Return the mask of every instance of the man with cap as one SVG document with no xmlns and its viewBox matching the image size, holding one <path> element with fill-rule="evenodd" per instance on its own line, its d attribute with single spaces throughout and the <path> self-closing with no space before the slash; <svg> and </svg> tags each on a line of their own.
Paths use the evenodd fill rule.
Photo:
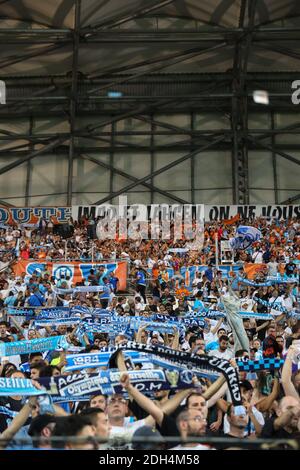
<svg viewBox="0 0 300 470">
<path fill-rule="evenodd" d="M 142 426 L 135 431 L 132 437 L 132 450 L 161 450 L 165 448 L 165 443 L 164 439 L 160 433 L 154 428 L 149 426 Z"/>
</svg>

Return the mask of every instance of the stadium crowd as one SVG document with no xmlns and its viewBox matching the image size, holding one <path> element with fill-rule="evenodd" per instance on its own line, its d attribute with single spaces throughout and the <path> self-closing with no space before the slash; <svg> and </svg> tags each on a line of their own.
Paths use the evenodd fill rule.
<svg viewBox="0 0 300 470">
<path fill-rule="evenodd" d="M 122 371 L 120 381 L 124 394 L 93 393 L 86 401 L 75 400 L 46 405 L 37 397 L 31 396 L 26 400 L 20 395 L 0 395 L 0 447 L 11 448 L 118 449 L 153 449 L 164 448 L 204 450 L 237 447 L 234 441 L 245 440 L 247 449 L 255 437 L 300 439 L 300 294 L 299 290 L 300 260 L 300 223 L 295 219 L 284 221 L 261 219 L 246 221 L 205 223 L 203 248 L 185 251 L 187 240 L 98 240 L 96 234 L 97 220 L 85 218 L 79 221 L 70 220 L 65 233 L 53 222 L 42 219 L 37 227 L 10 226 L 0 229 L 0 304 L 2 319 L 0 323 L 0 345 L 17 342 L 64 336 L 72 347 L 67 353 L 62 347 L 53 351 L 31 352 L 1 357 L 0 378 L 30 378 L 35 387 L 40 388 L 39 379 L 44 377 L 67 376 L 75 371 L 66 370 L 66 354 L 94 354 L 122 344 L 132 339 L 151 348 L 159 345 L 200 356 L 212 356 L 229 361 L 238 371 L 243 410 L 241 414 L 236 414 L 226 381 L 209 373 L 193 378 L 193 387 L 187 389 L 159 390 L 150 396 L 139 391 L 130 378 L 130 370 L 144 370 L 144 364 L 124 360 L 125 353 L 119 353 L 116 366 Z M 143 321 L 130 336 L 127 331 L 100 331 L 78 335 L 78 324 L 49 323 L 42 326 L 35 325 L 35 315 L 47 309 L 69 309 L 84 308 L 77 316 L 81 322 L 89 316 L 88 309 L 102 309 L 116 319 L 123 317 L 143 317 Z M 13 267 L 17 260 L 95 262 L 85 279 L 75 285 L 69 275 L 54 276 L 52 272 L 40 269 L 15 275 Z M 235 272 L 230 266 L 227 275 L 221 270 L 216 245 L 231 238 L 240 223 L 250 224 L 261 231 L 262 239 L 245 250 L 235 250 L 234 255 Z M 237 332 L 226 316 L 226 296 L 238 297 L 239 309 L 243 314 L 241 327 L 249 342 L 248 347 L 237 348 Z M 284 359 L 280 369 L 251 371 L 239 371 L 237 363 L 240 358 L 247 360 Z M 105 263 L 126 260 L 128 265 L 128 290 L 120 291 L 118 277 L 114 271 L 106 272 Z M 152 315 L 174 320 L 173 331 L 151 327 Z M 203 323 L 179 326 L 179 320 L 208 311 Z M 191 284 L 187 283 L 180 268 L 198 266 Z M 198 443 L 197 438 L 230 437 L 230 443 Z M 261 265 L 248 283 L 246 268 L 249 263 Z M 34 316 L 16 316 L 17 309 L 35 311 Z M 108 366 L 85 369 L 89 374 L 107 370 Z M 32 438 L 32 442 L 21 444 L 11 438 Z M 214 316 L 214 312 L 225 312 L 224 316 Z M 280 279 L 275 283 L 268 283 L 268 279 Z M 60 441 L 51 441 L 51 437 L 61 437 Z M 80 442 L 73 437 L 85 438 Z"/>
</svg>

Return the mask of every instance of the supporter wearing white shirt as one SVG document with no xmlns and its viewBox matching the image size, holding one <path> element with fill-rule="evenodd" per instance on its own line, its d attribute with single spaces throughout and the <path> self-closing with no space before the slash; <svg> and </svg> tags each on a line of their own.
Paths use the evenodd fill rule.
<svg viewBox="0 0 300 470">
<path fill-rule="evenodd" d="M 192 283 L 192 286 L 195 287 L 198 285 L 196 284 L 202 283 L 202 276 L 201 272 L 197 272 L 194 279 Z"/>
<path fill-rule="evenodd" d="M 133 264 L 138 268 L 142 266 L 142 261 L 138 259 L 137 259 L 135 260 L 134 260 Z"/>
<path fill-rule="evenodd" d="M 285 293 L 287 294 L 283 296 L 283 298 L 282 303 L 285 308 L 289 311 L 291 311 L 293 309 L 293 305 L 296 301 L 295 296 L 289 293 Z"/>
<path fill-rule="evenodd" d="M 280 294 L 278 292 L 275 288 L 272 294 L 272 296 L 269 300 L 269 304 L 271 308 L 270 313 L 271 315 L 278 316 L 282 314 L 282 311 L 278 309 L 278 310 L 272 307 L 278 306 L 279 307 L 283 307 L 283 297 L 278 295 Z"/>
<path fill-rule="evenodd" d="M 223 335 L 219 337 L 219 348 L 211 351 L 209 352 L 209 356 L 212 356 L 227 360 L 230 360 L 233 356 L 233 352 L 228 349 L 229 341 L 227 336 Z"/>
<path fill-rule="evenodd" d="M 278 268 L 279 264 L 277 262 L 275 257 L 273 256 L 272 256 L 269 263 L 267 264 L 268 268 L 268 276 L 272 276 L 276 277 L 278 273 Z"/>
<path fill-rule="evenodd" d="M 139 295 L 135 297 L 135 306 L 134 304 L 135 313 L 138 314 L 142 311 L 143 311 L 145 306 L 144 302 L 143 302 L 141 297 Z"/>
<path fill-rule="evenodd" d="M 111 428 L 109 438 L 108 448 L 116 449 L 118 448 L 122 449 L 126 448 L 129 449 L 133 434 L 139 428 L 143 426 L 153 426 L 154 422 L 153 418 L 150 416 L 144 419 L 132 422 L 125 418 L 128 411 L 127 401 L 121 394 L 115 394 L 108 398 L 107 409 L 107 414 Z"/>
<path fill-rule="evenodd" d="M 147 265 L 149 269 L 153 269 L 153 268 L 156 263 L 156 261 L 149 257 L 147 261 Z"/>
<path fill-rule="evenodd" d="M 250 312 L 255 311 L 255 308 L 256 302 L 252 299 L 248 297 L 245 297 L 240 300 L 240 310 L 242 311 L 246 311 Z"/>
<path fill-rule="evenodd" d="M 252 256 L 252 259 L 255 264 L 259 264 L 263 263 L 263 252 L 261 248 L 260 248 L 254 252 Z"/>
</svg>

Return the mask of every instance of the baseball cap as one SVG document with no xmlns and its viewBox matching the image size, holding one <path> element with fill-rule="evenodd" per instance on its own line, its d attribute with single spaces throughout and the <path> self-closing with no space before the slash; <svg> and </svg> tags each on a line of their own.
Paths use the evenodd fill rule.
<svg viewBox="0 0 300 470">
<path fill-rule="evenodd" d="M 142 426 L 135 431 L 132 437 L 132 449 L 137 450 L 148 450 L 160 448 L 161 444 L 165 442 L 161 434 L 154 428 L 147 426 Z"/>
</svg>

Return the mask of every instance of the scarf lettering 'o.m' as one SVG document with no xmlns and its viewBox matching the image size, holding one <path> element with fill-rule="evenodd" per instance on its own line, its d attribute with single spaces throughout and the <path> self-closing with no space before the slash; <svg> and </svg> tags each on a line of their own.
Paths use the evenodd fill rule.
<svg viewBox="0 0 300 470">
<path fill-rule="evenodd" d="M 186 366 L 190 368 L 195 368 L 195 366 L 212 370 L 215 370 L 223 374 L 227 382 L 228 386 L 234 406 L 241 406 L 242 403 L 239 385 L 239 379 L 237 370 L 226 360 L 225 360 L 212 356 L 192 354 L 157 345 L 148 346 L 143 344 L 129 341 L 126 344 L 118 346 L 120 350 L 137 350 L 159 356 L 167 359 L 178 364 Z"/>
</svg>

